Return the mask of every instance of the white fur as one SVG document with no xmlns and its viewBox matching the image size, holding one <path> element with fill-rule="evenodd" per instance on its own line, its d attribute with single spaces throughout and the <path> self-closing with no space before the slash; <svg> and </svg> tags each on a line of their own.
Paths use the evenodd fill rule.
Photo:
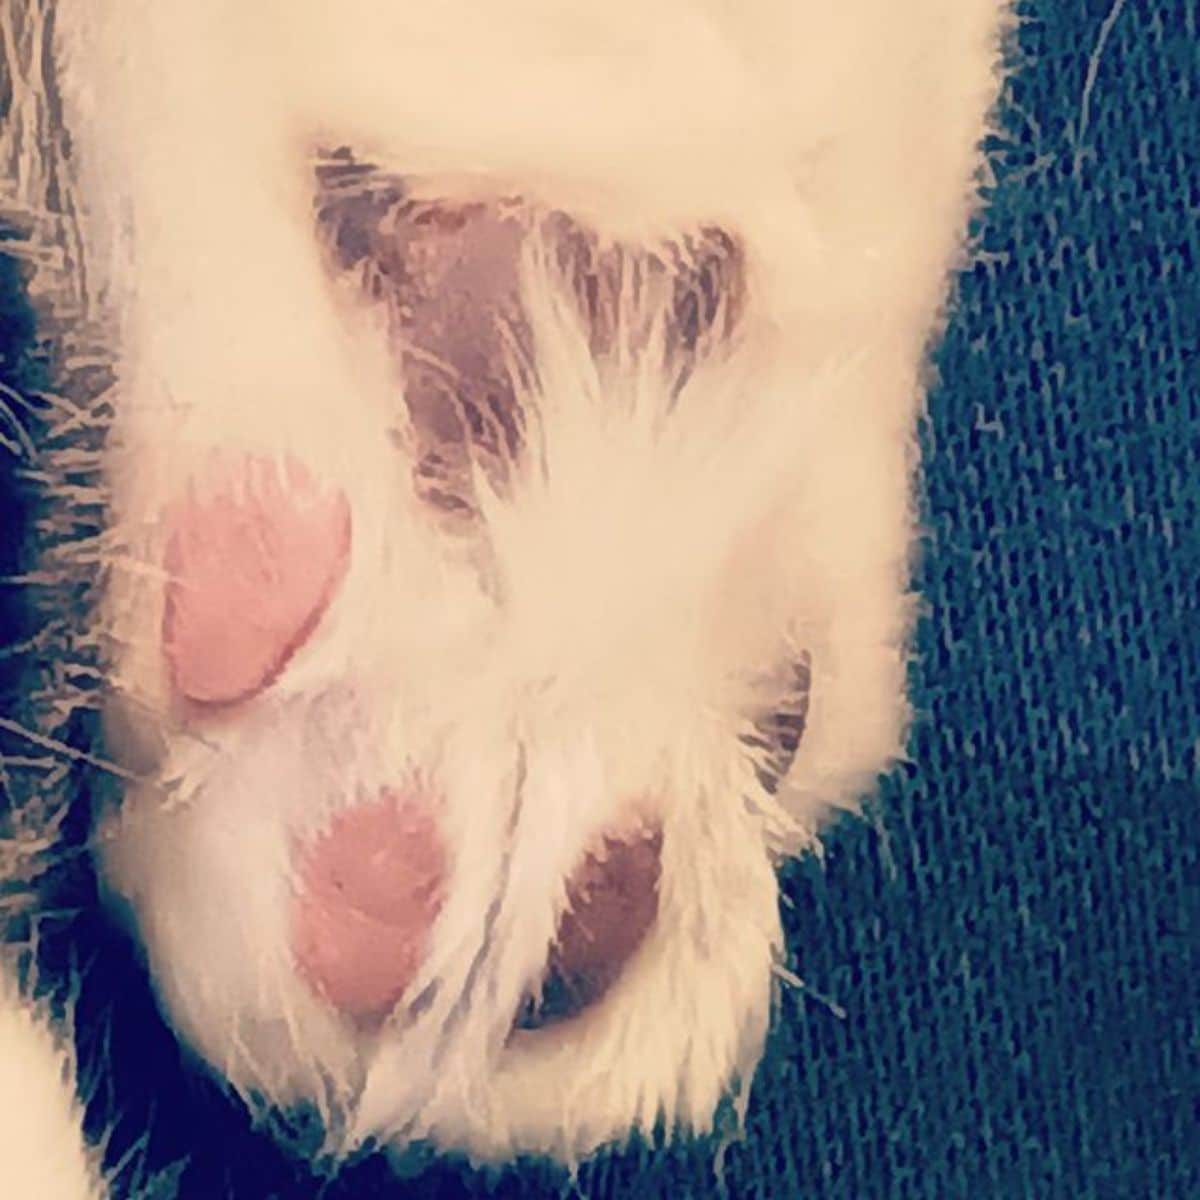
<svg viewBox="0 0 1200 1200">
<path fill-rule="evenodd" d="M 44 1015 L 30 1002 L 23 999 L 4 967 L 0 964 L 0 1193 L 6 1196 L 36 1198 L 40 1200 L 99 1200 L 102 1194 L 101 1175 L 92 1150 L 86 1146 L 80 1129 L 81 1111 L 74 1089 L 72 1054 L 52 1032 Z"/>
<path fill-rule="evenodd" d="M 505 4 L 150 0 L 61 0 L 57 48 L 90 283 L 89 311 L 107 322 L 121 350 L 107 450 L 113 532 L 102 624 L 120 647 L 112 676 L 160 725 L 163 755 L 98 832 L 98 856 L 110 886 L 130 901 L 168 1017 L 230 1083 L 260 1104 L 315 1100 L 328 1118 L 331 1148 L 423 1135 L 486 1160 L 540 1150 L 571 1160 L 638 1127 L 708 1128 L 721 1095 L 749 1084 L 769 1022 L 773 967 L 783 955 L 773 861 L 806 846 L 830 808 L 851 806 L 903 749 L 912 433 L 922 355 L 965 229 L 984 118 L 995 88 L 1000 0 L 850 0 L 837 6 L 792 0 L 506 0 Z M 482 487 L 483 529 L 466 548 L 441 537 L 405 484 L 407 465 L 387 435 L 398 409 L 378 318 L 329 283 L 318 252 L 311 211 L 313 154 L 341 143 L 442 195 L 512 195 L 570 211 L 608 237 L 650 241 L 716 223 L 739 238 L 746 252 L 747 306 L 736 344 L 698 369 L 673 407 L 664 380 L 640 364 L 597 365 L 538 244 L 528 246 L 522 276 L 538 371 L 524 389 L 545 471 L 527 468 L 502 496 Z M 274 688 L 237 712 L 182 726 L 173 718 L 161 652 L 163 503 L 212 446 L 294 453 L 348 495 L 354 518 L 353 566 L 323 626 Z M 289 830 L 324 822 L 334 805 L 413 768 L 437 775 L 453 847 L 452 890 L 413 996 L 440 982 L 420 1016 L 368 1037 L 344 1024 L 303 988 L 285 950 Z M 572 863 L 633 795 L 664 828 L 660 919 L 611 994 L 575 1022 L 508 1038 L 512 1013 L 542 967 Z M 801 752 L 777 798 L 763 792 L 740 740 L 771 671 L 799 650 L 812 654 L 812 702 Z"/>
</svg>

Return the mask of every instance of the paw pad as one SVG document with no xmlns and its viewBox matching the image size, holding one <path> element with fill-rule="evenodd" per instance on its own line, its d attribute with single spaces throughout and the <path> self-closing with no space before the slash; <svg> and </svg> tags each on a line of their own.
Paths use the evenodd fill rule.
<svg viewBox="0 0 1200 1200">
<path fill-rule="evenodd" d="M 169 578 L 163 624 L 163 642 L 171 680 L 178 693 L 192 702 L 228 705 L 257 695 L 275 679 L 316 628 L 345 575 L 350 555 L 351 525 L 349 505 L 342 491 L 322 487 L 299 461 L 255 455 L 217 456 L 202 474 L 190 480 L 184 497 L 170 510 L 164 562 Z"/>
</svg>

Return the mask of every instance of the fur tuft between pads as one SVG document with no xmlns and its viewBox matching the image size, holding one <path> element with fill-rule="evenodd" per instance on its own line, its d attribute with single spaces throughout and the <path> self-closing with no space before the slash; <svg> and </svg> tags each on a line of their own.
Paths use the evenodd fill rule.
<svg viewBox="0 0 1200 1200">
<path fill-rule="evenodd" d="M 765 1043 L 783 945 L 776 866 L 810 847 L 831 811 L 853 808 L 905 749 L 915 426 L 924 354 L 963 248 L 1000 57 L 1001 0 L 851 0 L 835 7 L 792 0 L 437 3 L 127 0 L 4 1 L 4 28 L 47 42 L 62 133 L 51 171 L 14 151 L 42 84 L 13 56 L 14 98 L 4 129 L 9 200 L 39 211 L 66 194 L 78 216 L 78 317 L 105 333 L 113 368 L 103 440 L 104 557 L 89 625 L 105 644 L 109 709 L 103 755 L 122 765 L 122 783 L 100 806 L 91 846 L 105 893 L 129 920 L 165 1018 L 215 1075 L 280 1128 L 299 1110 L 320 1114 L 328 1154 L 421 1141 L 486 1162 L 544 1153 L 569 1164 L 636 1131 L 707 1132 L 723 1098 L 744 1099 Z M 27 1043 L 49 1081 L 61 1067 L 42 1026 L 5 1002 L 0 1039 Z M 70 1095 L 50 1090 L 45 1128 L 75 1121 Z M 75 1195 L 91 1195 L 86 1156 Z"/>
</svg>

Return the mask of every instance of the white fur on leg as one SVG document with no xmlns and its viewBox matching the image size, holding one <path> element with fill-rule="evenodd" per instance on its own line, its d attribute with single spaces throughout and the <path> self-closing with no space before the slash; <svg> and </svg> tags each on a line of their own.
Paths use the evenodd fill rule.
<svg viewBox="0 0 1200 1200">
<path fill-rule="evenodd" d="M 82 1135 L 80 1106 L 74 1093 L 72 1057 L 34 1006 L 4 974 L 0 972 L 0 1196 L 33 1200 L 99 1200 L 104 1193 L 94 1156 Z"/>
</svg>

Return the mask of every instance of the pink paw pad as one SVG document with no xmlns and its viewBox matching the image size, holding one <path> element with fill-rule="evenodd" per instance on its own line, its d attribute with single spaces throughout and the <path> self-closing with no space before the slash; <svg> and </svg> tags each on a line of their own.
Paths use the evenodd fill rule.
<svg viewBox="0 0 1200 1200">
<path fill-rule="evenodd" d="M 295 860 L 297 891 L 292 913 L 292 949 L 298 973 L 321 998 L 361 1024 L 381 1020 L 400 1000 L 419 969 L 425 953 L 428 936 L 442 904 L 447 858 L 429 797 L 414 789 L 401 792 L 384 790 L 378 800 L 362 802 L 336 815 L 326 831 L 298 848 Z"/>
<path fill-rule="evenodd" d="M 251 698 L 270 684 L 314 631 L 345 575 L 352 541 L 349 505 L 342 491 L 320 486 L 302 463 L 290 458 L 280 461 L 264 455 L 217 456 L 189 483 L 185 496 L 171 508 L 164 564 L 169 577 L 163 626 L 163 642 L 172 683 L 183 697 L 199 703 L 228 704 Z"/>
</svg>

